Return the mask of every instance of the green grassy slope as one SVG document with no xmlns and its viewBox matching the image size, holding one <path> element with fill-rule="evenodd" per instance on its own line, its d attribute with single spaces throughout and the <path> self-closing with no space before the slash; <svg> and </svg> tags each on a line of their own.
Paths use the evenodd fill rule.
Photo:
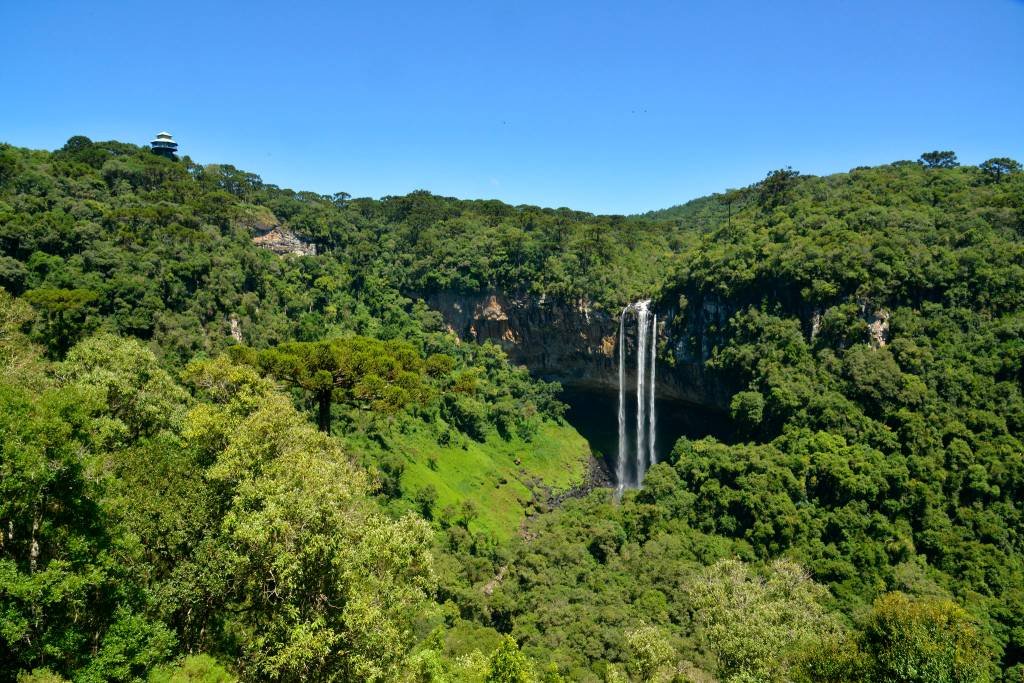
<svg viewBox="0 0 1024 683">
<path fill-rule="evenodd" d="M 458 508 L 464 501 L 472 500 L 478 514 L 469 527 L 474 531 L 489 533 L 502 540 L 513 537 L 536 500 L 541 504 L 549 496 L 585 482 L 591 449 L 585 440 L 571 425 L 545 421 L 529 443 L 518 437 L 506 440 L 493 433 L 482 442 L 465 439 L 449 445 L 440 445 L 433 430 L 420 427 L 388 437 L 386 450 L 403 455 L 405 467 L 401 479 L 401 487 L 407 497 L 432 486 L 437 495 L 433 508 L 433 517 L 439 519 L 446 507 Z"/>
</svg>

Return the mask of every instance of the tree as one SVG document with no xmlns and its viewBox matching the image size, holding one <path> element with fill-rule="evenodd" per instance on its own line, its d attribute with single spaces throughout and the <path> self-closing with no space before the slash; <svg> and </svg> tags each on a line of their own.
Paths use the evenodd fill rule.
<svg viewBox="0 0 1024 683">
<path fill-rule="evenodd" d="M 15 294 L 19 293 L 23 290 L 25 282 L 29 275 L 29 271 L 23 263 L 7 256 L 0 256 L 0 287 L 8 290 Z"/>
<path fill-rule="evenodd" d="M 491 657 L 486 678 L 486 683 L 534 683 L 535 679 L 532 666 L 528 658 L 522 654 L 513 636 L 506 636 Z"/>
<path fill-rule="evenodd" d="M 350 404 L 361 404 L 378 413 L 393 414 L 411 403 L 425 401 L 430 391 L 424 381 L 423 362 L 419 353 L 410 344 L 400 341 L 386 342 L 371 338 L 355 336 L 317 342 L 289 342 L 270 349 L 257 352 L 243 347 L 234 347 L 232 354 L 237 359 L 255 365 L 271 376 L 312 393 L 318 407 L 318 426 L 321 431 L 330 432 L 332 400 Z"/>
<path fill-rule="evenodd" d="M 921 154 L 919 162 L 928 168 L 952 168 L 960 166 L 956 154 L 952 151 L 932 151 Z"/>
<path fill-rule="evenodd" d="M 187 394 L 160 365 L 154 354 L 136 340 L 120 338 L 109 334 L 100 334 L 82 341 L 70 351 L 58 371 L 64 383 L 86 394 L 94 395 L 112 421 L 104 427 L 105 438 L 134 440 L 176 426 L 187 403 Z"/>
<path fill-rule="evenodd" d="M 97 297 L 95 292 L 84 289 L 35 289 L 25 293 L 24 298 L 43 313 L 45 323 L 41 335 L 50 350 L 58 357 L 64 354 L 86 331 L 88 324 L 88 316 Z"/>
<path fill-rule="evenodd" d="M 983 683 L 991 680 L 992 665 L 989 652 L 970 616 L 961 608 L 948 599 L 926 598 L 913 598 L 900 593 L 889 593 L 876 600 L 863 625 L 863 647 L 873 661 L 871 680 L 878 683 Z"/>
<path fill-rule="evenodd" d="M 75 677 L 75 682 L 88 683 L 134 683 L 155 666 L 170 659 L 176 644 L 176 636 L 164 624 L 150 621 L 143 616 L 134 614 L 123 608 L 116 612 L 113 623 L 104 635 L 101 647 L 92 656 L 87 667 Z"/>
<path fill-rule="evenodd" d="M 231 674 L 213 658 L 207 654 L 186 656 L 181 662 L 174 665 L 165 665 L 154 669 L 148 679 L 149 683 L 237 683 L 237 678 Z"/>
<path fill-rule="evenodd" d="M 13 379 L 24 388 L 42 386 L 47 383 L 41 368 L 40 350 L 29 339 L 23 330 L 34 320 L 36 314 L 32 307 L 22 300 L 12 297 L 0 288 L 0 377 Z"/>
<path fill-rule="evenodd" d="M 789 166 L 769 172 L 766 177 L 758 186 L 758 200 L 761 206 L 766 209 L 772 209 L 786 201 L 791 190 L 800 174 Z"/>
<path fill-rule="evenodd" d="M 15 176 L 17 172 L 18 166 L 17 160 L 10 148 L 5 145 L 0 145 L 0 186 L 3 186 L 7 181 Z"/>
<path fill-rule="evenodd" d="M 436 504 L 438 496 L 436 489 L 432 484 L 428 484 L 413 492 L 412 499 L 424 517 L 428 519 L 433 519 L 433 509 Z"/>
<path fill-rule="evenodd" d="M 763 419 L 765 404 L 764 397 L 757 391 L 743 391 L 735 394 L 730 401 L 730 413 L 733 418 L 746 433 L 753 434 Z"/>
<path fill-rule="evenodd" d="M 999 183 L 1003 177 L 1021 171 L 1021 164 L 1013 159 L 1007 157 L 991 158 L 983 162 L 979 166 L 982 172 L 994 182 Z"/>
<path fill-rule="evenodd" d="M 47 666 L 66 674 L 82 665 L 91 645 L 101 640 L 115 585 L 109 570 L 114 561 L 105 550 L 109 543 L 94 490 L 89 486 L 82 462 L 89 449 L 79 440 L 87 423 L 84 397 L 75 392 L 31 391 L 0 380 L 0 677 L 10 681 L 18 670 Z"/>
<path fill-rule="evenodd" d="M 636 674 L 640 681 L 653 683 L 673 680 L 676 670 L 677 654 L 670 644 L 668 636 L 662 629 L 652 626 L 643 626 L 628 633 L 626 638 L 630 653 L 630 667 Z"/>
<path fill-rule="evenodd" d="M 60 151 L 74 154 L 88 149 L 92 147 L 93 143 L 91 139 L 85 136 L 79 135 L 70 137 Z"/>
<path fill-rule="evenodd" d="M 726 204 L 727 210 L 727 225 L 732 226 L 733 205 L 740 203 L 748 198 L 751 192 L 750 188 L 741 188 L 739 189 L 729 189 L 719 196 L 721 202 Z"/>
<path fill-rule="evenodd" d="M 316 430 L 295 411 L 287 397 L 269 389 L 248 367 L 234 370 L 223 360 L 193 364 L 187 373 L 191 383 L 217 391 L 218 402 L 197 404 L 186 418 L 182 437 L 211 464 L 205 475 L 222 495 L 224 514 L 217 530 L 218 564 L 205 571 L 227 574 L 226 595 L 211 595 L 204 598 L 224 604 L 218 615 L 226 632 L 237 634 L 243 676 L 259 680 L 311 680 L 382 681 L 400 668 L 412 644 L 412 626 L 433 585 L 430 526 L 412 515 L 394 521 L 374 510 L 365 473 L 356 467 L 335 439 Z"/>
<path fill-rule="evenodd" d="M 738 560 L 721 560 L 701 573 L 691 585 L 690 592 L 697 622 L 703 626 L 705 645 L 717 656 L 719 673 L 725 681 L 757 680 L 766 682 L 785 681 L 797 670 L 803 653 L 839 630 L 839 624 L 821 607 L 828 590 L 813 582 L 800 566 L 788 561 L 778 559 L 770 566 L 766 577 L 761 577 Z"/>
</svg>

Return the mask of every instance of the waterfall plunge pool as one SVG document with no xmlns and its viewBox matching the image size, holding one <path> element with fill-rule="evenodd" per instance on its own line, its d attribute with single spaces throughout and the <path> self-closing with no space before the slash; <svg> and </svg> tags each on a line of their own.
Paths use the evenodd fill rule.
<svg viewBox="0 0 1024 683">
<path fill-rule="evenodd" d="M 594 456 L 603 462 L 614 480 L 617 464 L 618 438 L 618 393 L 612 390 L 572 386 L 565 386 L 559 399 L 568 405 L 565 418 L 589 443 Z M 672 399 L 655 398 L 657 416 L 655 449 L 657 462 L 665 460 L 680 437 L 685 436 L 691 439 L 712 436 L 724 442 L 732 441 L 732 429 L 729 417 L 722 412 Z M 632 386 L 626 400 L 627 420 L 627 443 L 634 444 L 637 407 Z M 636 476 L 634 463 L 630 457 L 627 462 L 626 482 L 633 481 Z"/>
</svg>

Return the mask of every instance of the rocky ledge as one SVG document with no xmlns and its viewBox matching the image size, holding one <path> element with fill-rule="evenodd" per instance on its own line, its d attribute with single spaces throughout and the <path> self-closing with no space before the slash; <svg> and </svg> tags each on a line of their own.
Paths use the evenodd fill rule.
<svg viewBox="0 0 1024 683">
<path fill-rule="evenodd" d="M 312 243 L 304 240 L 289 228 L 285 227 L 272 211 L 262 206 L 245 204 L 235 208 L 233 221 L 236 226 L 246 230 L 253 234 L 252 241 L 255 245 L 268 249 L 279 255 L 290 255 L 311 256 L 316 254 L 316 246 Z"/>
<path fill-rule="evenodd" d="M 618 392 L 618 340 L 620 311 L 604 311 L 585 299 L 570 301 L 520 292 L 491 291 L 476 293 L 441 291 L 414 295 L 441 313 L 450 330 L 463 340 L 495 342 L 504 349 L 513 363 L 526 366 L 536 377 L 561 382 L 564 386 Z M 725 343 L 729 320 L 744 304 L 712 297 L 694 295 L 675 304 L 663 300 L 652 308 L 658 316 L 657 342 L 658 354 L 656 394 L 660 397 L 718 410 L 727 410 L 732 394 L 741 387 L 732 386 L 728 379 L 706 367 L 714 349 Z M 889 341 L 889 311 L 865 300 L 859 304 L 860 314 L 867 325 L 871 345 L 882 348 Z M 630 315 L 626 322 L 624 337 L 627 361 L 625 376 L 629 386 L 634 385 L 637 336 L 636 322 Z M 824 310 L 801 304 L 796 312 L 811 342 L 818 334 Z"/>
<path fill-rule="evenodd" d="M 416 295 L 441 314 L 450 330 L 463 340 L 496 343 L 504 349 L 513 363 L 526 366 L 535 376 L 569 386 L 618 392 L 618 350 L 619 314 L 595 308 L 588 300 L 566 301 L 523 293 L 487 292 L 478 294 L 444 291 Z M 706 355 L 686 353 L 687 345 L 668 336 L 673 318 L 673 311 L 659 311 L 658 343 L 659 349 L 657 396 L 716 409 L 726 409 L 732 390 L 705 367 Z M 624 336 L 628 359 L 635 359 L 636 327 L 627 322 Z M 626 382 L 635 382 L 635 368 L 627 361 Z"/>
<path fill-rule="evenodd" d="M 311 256 L 316 255 L 316 246 L 303 240 L 290 230 L 282 226 L 275 226 L 266 233 L 253 237 L 253 243 L 261 247 L 266 248 L 280 255 L 290 255 Z"/>
</svg>

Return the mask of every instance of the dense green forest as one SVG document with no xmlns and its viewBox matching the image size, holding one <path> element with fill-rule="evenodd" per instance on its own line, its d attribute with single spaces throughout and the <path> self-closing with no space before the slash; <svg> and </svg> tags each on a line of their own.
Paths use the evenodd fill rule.
<svg viewBox="0 0 1024 683">
<path fill-rule="evenodd" d="M 0 679 L 27 681 L 731 681 L 1024 681 L 1024 172 L 1011 158 L 960 167 L 951 151 L 821 178 L 781 168 L 752 185 L 642 216 L 607 216 L 414 193 L 379 200 L 284 190 L 234 167 L 163 158 L 137 146 L 75 137 L 54 153 L 0 144 Z M 731 441 L 681 439 L 637 491 L 579 490 L 591 465 L 588 445 L 565 419 L 558 388 L 510 365 L 498 346 L 460 342 L 419 298 L 429 292 L 497 290 L 578 301 L 612 312 L 644 295 L 674 314 L 658 356 L 665 368 L 697 358 L 730 392 Z M 282 257 L 252 242 L 276 224 L 316 247 L 316 255 Z M 695 312 L 713 304 L 727 319 L 701 330 L 711 342 L 706 358 L 689 335 Z"/>
</svg>

